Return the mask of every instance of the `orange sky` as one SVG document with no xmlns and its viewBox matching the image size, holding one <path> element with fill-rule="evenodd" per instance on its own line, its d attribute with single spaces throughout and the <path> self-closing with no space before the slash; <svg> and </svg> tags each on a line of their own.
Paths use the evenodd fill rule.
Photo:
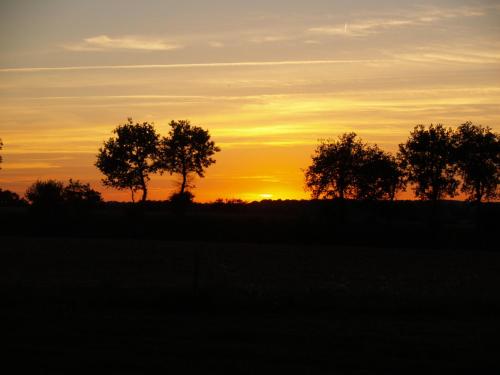
<svg viewBox="0 0 500 375">
<path fill-rule="evenodd" d="M 196 181 L 195 195 L 199 202 L 231 197 L 252 200 L 267 198 L 305 198 L 303 172 L 319 139 L 333 137 L 347 131 L 355 131 L 365 140 L 393 152 L 404 141 L 415 124 L 437 122 L 455 126 L 468 120 L 500 130 L 500 7 L 491 1 L 429 1 L 417 2 L 401 1 L 359 2 L 355 3 L 326 1 L 255 3 L 220 1 L 209 6 L 204 2 L 188 1 L 182 4 L 155 1 L 135 2 L 127 1 L 39 2 L 27 1 L 3 1 L 0 6 L 0 136 L 4 143 L 0 186 L 22 193 L 35 179 L 56 178 L 88 181 L 108 199 L 129 200 L 129 193 L 101 187 L 99 171 L 93 166 L 97 150 L 115 127 L 131 116 L 136 122 L 153 121 L 158 131 L 165 135 L 171 119 L 189 119 L 195 124 L 209 129 L 214 140 L 223 150 L 217 154 L 217 164 L 209 169 L 205 179 Z M 152 176 L 150 199 L 165 199 L 178 185 L 174 176 Z M 133 17 L 133 25 L 121 22 L 122 17 Z"/>
</svg>

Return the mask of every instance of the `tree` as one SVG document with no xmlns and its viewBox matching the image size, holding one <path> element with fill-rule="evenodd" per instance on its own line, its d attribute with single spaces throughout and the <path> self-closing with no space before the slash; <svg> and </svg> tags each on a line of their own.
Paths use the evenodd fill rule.
<svg viewBox="0 0 500 375">
<path fill-rule="evenodd" d="M 397 192 L 405 188 L 404 174 L 399 165 L 395 157 L 375 146 L 366 146 L 362 152 L 361 162 L 355 177 L 355 195 L 357 199 L 366 200 L 394 200 Z"/>
<path fill-rule="evenodd" d="M 180 174 L 182 180 L 180 190 L 178 194 L 183 195 L 188 187 L 189 178 L 193 173 L 200 177 L 204 177 L 204 170 L 217 161 L 212 156 L 220 150 L 211 139 L 209 132 L 198 126 L 194 126 L 187 120 L 181 120 L 179 121 L 171 121 L 169 125 L 171 128 L 167 137 L 163 138 L 160 144 L 159 157 L 158 156 L 160 170 L 169 172 L 171 174 Z"/>
<path fill-rule="evenodd" d="M 119 125 L 113 132 L 117 136 L 109 138 L 99 150 L 97 157 L 96 167 L 106 176 L 102 181 L 104 185 L 120 189 L 130 189 L 132 196 L 134 202 L 134 193 L 139 190 L 142 190 L 142 202 L 146 201 L 148 192 L 147 183 L 150 179 L 149 175 L 156 172 L 158 168 L 157 159 L 159 140 L 159 136 L 156 132 L 152 124 L 146 123 L 134 123 L 130 117 L 125 125 Z"/>
<path fill-rule="evenodd" d="M 466 122 L 458 127 L 454 135 L 455 155 L 459 173 L 462 180 L 462 186 L 461 190 L 468 195 L 468 199 L 480 203 L 482 199 L 493 199 L 499 196 L 498 186 L 500 181 L 500 135 L 493 132 L 491 128 L 475 125 L 470 122 Z"/>
<path fill-rule="evenodd" d="M 88 183 L 86 184 L 70 179 L 67 185 L 60 181 L 55 180 L 37 181 L 28 188 L 25 194 L 26 197 L 33 207 L 46 209 L 51 208 L 59 208 L 63 206 L 78 208 L 97 206 L 102 200 L 100 193 L 92 189 Z"/>
<path fill-rule="evenodd" d="M 312 157 L 312 165 L 305 170 L 306 188 L 312 192 L 313 198 L 336 198 L 343 200 L 350 197 L 354 198 L 356 189 L 356 179 L 363 157 L 363 152 L 365 145 L 362 141 L 358 139 L 356 133 L 347 133 L 342 135 L 336 140 L 328 140 L 324 141 L 316 148 L 315 153 Z"/>
<path fill-rule="evenodd" d="M 2 140 L 0 138 L 0 150 L 2 150 L 3 146 Z M 1 168 L 1 164 L 3 160 L 2 156 L 0 154 L 0 170 Z"/>
<path fill-rule="evenodd" d="M 26 204 L 26 203 L 27 202 L 20 198 L 18 194 L 14 192 L 7 190 L 2 190 L 0 187 L 0 207 L 11 207 L 22 206 Z"/>
<path fill-rule="evenodd" d="M 102 198 L 100 193 L 96 190 L 92 189 L 89 183 L 82 183 L 78 180 L 74 181 L 75 180 L 70 179 L 68 185 L 65 186 L 63 190 L 63 199 L 65 203 L 71 206 L 78 207 L 89 207 L 96 206 L 102 202 Z"/>
<path fill-rule="evenodd" d="M 26 197 L 33 207 L 46 209 L 49 208 L 56 208 L 62 206 L 64 202 L 64 198 L 63 194 L 64 188 L 64 184 L 60 181 L 52 180 L 48 180 L 44 181 L 38 180 L 29 187 L 28 188 L 25 194 Z"/>
<path fill-rule="evenodd" d="M 453 151 L 452 130 L 440 124 L 436 125 L 431 124 L 427 129 L 422 124 L 415 127 L 406 143 L 399 145 L 399 152 L 398 157 L 402 166 L 407 174 L 408 181 L 414 184 L 415 196 L 421 199 L 430 200 L 435 204 L 441 199 L 446 196 L 454 197 L 458 186 L 458 182 L 456 178 L 456 167 L 453 161 Z"/>
</svg>

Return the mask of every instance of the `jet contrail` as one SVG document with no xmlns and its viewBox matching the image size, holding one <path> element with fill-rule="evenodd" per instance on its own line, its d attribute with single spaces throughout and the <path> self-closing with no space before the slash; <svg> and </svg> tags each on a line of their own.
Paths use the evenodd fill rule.
<svg viewBox="0 0 500 375">
<path fill-rule="evenodd" d="M 159 64 L 139 65 L 107 65 L 85 66 L 48 67 L 26 67 L 0 68 L 0 73 L 33 72 L 56 71 L 74 71 L 93 70 L 148 69 L 169 69 L 198 68 L 237 67 L 268 66 L 306 65 L 361 63 L 375 63 L 387 60 L 367 59 L 345 59 L 343 60 L 309 60 L 287 61 L 266 61 L 244 62 L 226 62 L 204 63 Z"/>
</svg>

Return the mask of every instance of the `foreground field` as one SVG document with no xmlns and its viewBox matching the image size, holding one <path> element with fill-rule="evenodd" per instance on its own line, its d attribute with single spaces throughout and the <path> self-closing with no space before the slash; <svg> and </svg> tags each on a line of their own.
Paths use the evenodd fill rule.
<svg viewBox="0 0 500 375">
<path fill-rule="evenodd" d="M 158 370 L 179 373 L 253 373 L 271 372 L 363 374 L 368 373 L 396 373 L 493 372 L 500 369 L 496 343 L 500 332 L 500 254 L 495 252 L 276 245 L 258 245 L 124 240 L 5 237 L 1 238 L 0 259 L 1 320 L 5 323 L 4 338 L 9 345 L 7 355 L 22 373 L 27 368 L 36 373 L 148 373 Z"/>
</svg>

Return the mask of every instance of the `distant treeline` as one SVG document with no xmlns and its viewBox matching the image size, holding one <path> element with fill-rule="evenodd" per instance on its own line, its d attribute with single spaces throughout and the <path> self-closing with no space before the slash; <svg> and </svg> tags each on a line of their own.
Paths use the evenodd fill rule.
<svg viewBox="0 0 500 375">
<path fill-rule="evenodd" d="M 447 128 L 442 125 L 416 126 L 405 143 L 400 144 L 398 153 L 394 156 L 375 145 L 366 144 L 353 133 L 345 133 L 337 138 L 322 141 L 312 157 L 312 163 L 305 171 L 305 184 L 313 199 L 326 198 L 342 201 L 347 199 L 364 201 L 395 200 L 398 192 L 406 190 L 409 186 L 413 189 L 415 198 L 432 202 L 434 207 L 439 200 L 456 197 L 461 191 L 467 200 L 479 203 L 485 200 L 495 200 L 499 198 L 500 164 L 500 135 L 489 128 L 467 122 L 454 129 Z M 96 167 L 105 175 L 102 181 L 104 185 L 123 190 L 130 190 L 133 202 L 137 191 L 142 191 L 141 204 L 147 201 L 148 183 L 153 173 L 167 173 L 180 175 L 180 190 L 168 199 L 177 210 L 184 210 L 193 200 L 191 180 L 193 176 L 204 177 L 205 169 L 216 162 L 213 156 L 220 150 L 211 139 L 209 132 L 184 120 L 171 122 L 169 135 L 161 138 L 151 123 L 134 123 L 130 118 L 127 123 L 119 126 L 114 130 L 115 136 L 104 142 L 97 155 Z M 47 208 L 60 206 L 97 207 L 102 203 L 102 195 L 88 184 L 70 179 L 68 184 L 56 180 L 37 181 L 28 188 L 23 199 L 13 192 L 0 190 L 0 206 L 12 206 L 28 204 L 38 208 Z"/>
<path fill-rule="evenodd" d="M 238 201 L 222 201 L 210 203 L 193 203 L 180 212 L 172 202 L 157 202 L 149 201 L 142 204 L 114 202 L 103 202 L 96 208 L 89 210 L 82 206 L 59 206 L 39 211 L 33 207 L 0 208 L 0 235 L 14 235 L 29 236 L 152 239 L 176 241 L 266 243 L 291 243 L 406 248 L 444 248 L 457 249 L 461 248 L 498 250 L 498 229 L 500 225 L 500 203 L 484 203 L 480 205 L 457 201 L 443 201 L 438 203 L 439 209 L 434 212 L 432 202 L 414 201 L 387 201 L 323 200 L 246 202 Z"/>
</svg>

